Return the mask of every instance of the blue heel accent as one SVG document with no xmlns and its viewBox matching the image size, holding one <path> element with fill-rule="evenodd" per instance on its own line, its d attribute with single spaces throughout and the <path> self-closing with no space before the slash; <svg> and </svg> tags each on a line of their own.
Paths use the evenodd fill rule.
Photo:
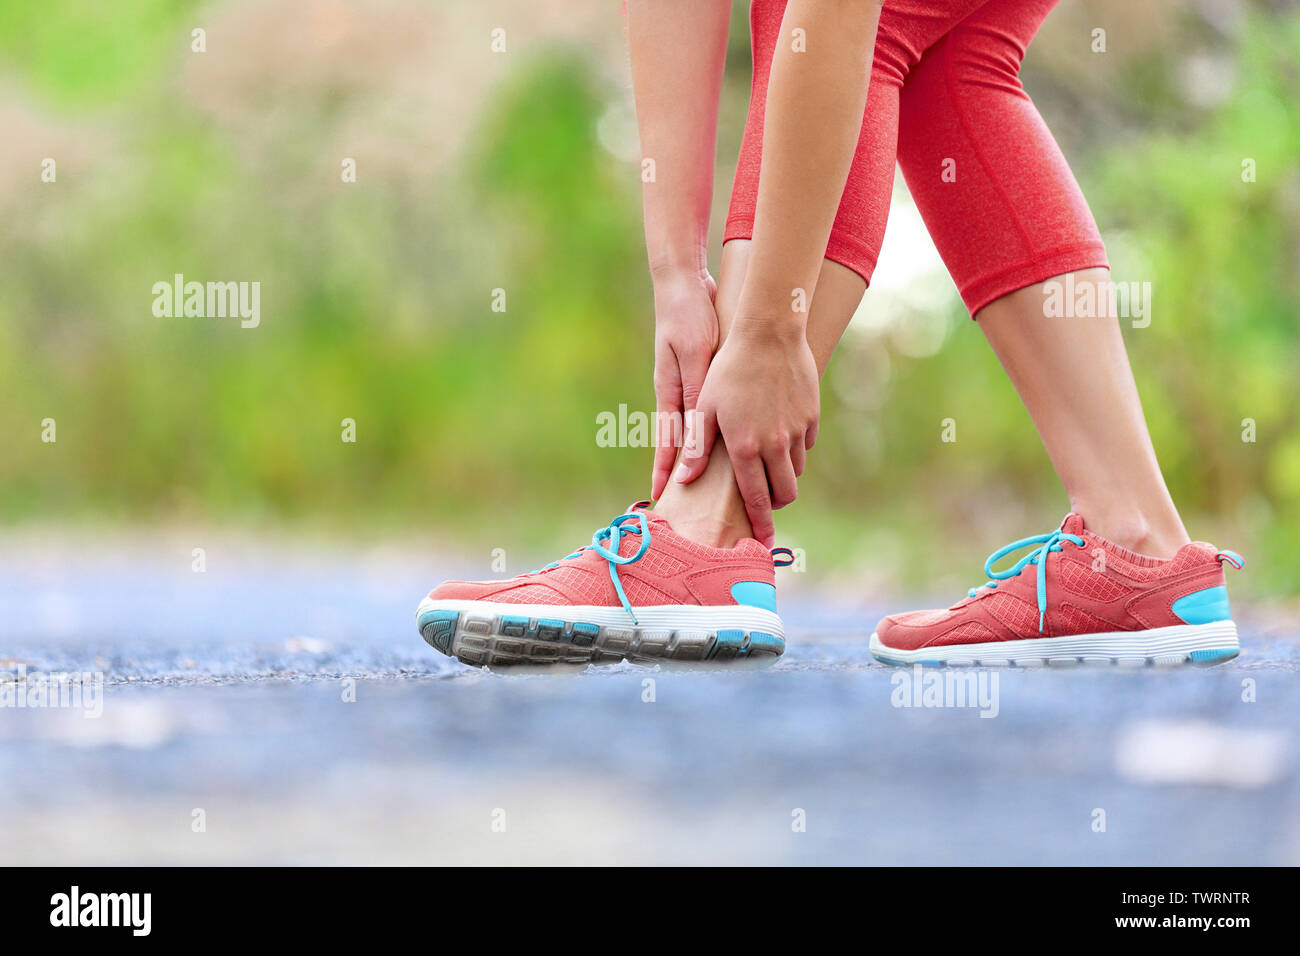
<svg viewBox="0 0 1300 956">
<path fill-rule="evenodd" d="M 1196 591 L 1174 601 L 1171 606 L 1172 612 L 1187 624 L 1195 625 L 1230 620 L 1230 608 L 1226 587 L 1221 585 Z"/>
<path fill-rule="evenodd" d="M 738 604 L 756 607 L 773 612 L 777 612 L 776 599 L 776 590 L 774 585 L 761 582 L 743 581 L 732 585 L 730 592 L 732 597 Z"/>
<path fill-rule="evenodd" d="M 1189 657 L 1192 662 L 1210 664 L 1232 659 L 1238 656 L 1239 648 L 1222 648 L 1220 649 L 1208 649 L 1191 651 Z"/>
</svg>

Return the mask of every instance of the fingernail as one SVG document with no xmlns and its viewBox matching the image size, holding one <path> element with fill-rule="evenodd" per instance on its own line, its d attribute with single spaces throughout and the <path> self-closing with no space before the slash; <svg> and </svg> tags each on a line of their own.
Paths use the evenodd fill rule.
<svg viewBox="0 0 1300 956">
<path fill-rule="evenodd" d="M 684 481 L 690 472 L 689 467 L 683 462 L 678 468 L 674 476 L 674 479 L 679 482 Z"/>
</svg>

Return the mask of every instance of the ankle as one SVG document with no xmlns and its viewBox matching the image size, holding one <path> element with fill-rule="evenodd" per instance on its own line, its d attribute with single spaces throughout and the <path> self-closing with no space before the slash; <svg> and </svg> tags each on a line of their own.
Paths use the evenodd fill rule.
<svg viewBox="0 0 1300 956">
<path fill-rule="evenodd" d="M 1190 539 L 1175 511 L 1157 521 L 1142 511 L 1091 507 L 1084 502 L 1074 501 L 1071 509 L 1082 516 L 1087 530 L 1108 541 L 1142 555 L 1160 558 L 1171 558 Z"/>
<path fill-rule="evenodd" d="M 711 515 L 678 514 L 671 508 L 656 507 L 656 512 L 666 519 L 675 533 L 696 543 L 715 548 L 732 548 L 743 538 L 752 536 L 752 531 L 749 527 Z"/>
<path fill-rule="evenodd" d="M 754 536 L 747 513 L 737 491 L 722 443 L 718 441 L 706 472 L 686 486 L 671 480 L 655 508 L 656 513 L 667 520 L 675 532 L 697 543 L 713 547 L 730 548 L 743 538 Z"/>
</svg>

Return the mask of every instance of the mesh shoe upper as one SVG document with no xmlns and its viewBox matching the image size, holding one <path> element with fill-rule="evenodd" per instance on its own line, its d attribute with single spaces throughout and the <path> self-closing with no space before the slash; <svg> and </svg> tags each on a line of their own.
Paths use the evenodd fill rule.
<svg viewBox="0 0 1300 956">
<path fill-rule="evenodd" d="M 734 548 L 714 548 L 698 544 L 674 532 L 666 520 L 636 504 L 628 512 L 646 515 L 651 543 L 639 559 L 618 567 L 618 574 L 629 603 L 634 607 L 679 604 L 732 606 L 738 603 L 731 595 L 731 587 L 740 582 L 775 583 L 772 553 L 755 539 L 742 539 Z M 438 586 L 428 595 L 435 600 L 474 600 L 516 604 L 615 606 L 621 605 L 609 572 L 609 562 L 592 548 L 585 548 L 544 569 L 503 580 L 474 582 L 450 581 Z M 641 546 L 640 534 L 628 534 L 617 541 L 617 555 L 630 558 Z"/>
<path fill-rule="evenodd" d="M 1072 513 L 1063 520 L 1060 532 L 1081 538 L 1082 546 L 1063 540 L 1060 550 L 1044 555 L 1046 608 L 1040 623 L 1036 564 L 1027 564 L 1017 576 L 997 581 L 995 588 L 985 585 L 946 610 L 914 611 L 888 616 L 876 628 L 877 637 L 888 647 L 909 651 L 932 646 L 1147 629 L 1185 623 L 1172 611 L 1172 602 L 1195 591 L 1225 584 L 1217 548 L 1205 542 L 1190 542 L 1167 560 L 1135 553 L 1087 531 L 1080 516 Z"/>
</svg>

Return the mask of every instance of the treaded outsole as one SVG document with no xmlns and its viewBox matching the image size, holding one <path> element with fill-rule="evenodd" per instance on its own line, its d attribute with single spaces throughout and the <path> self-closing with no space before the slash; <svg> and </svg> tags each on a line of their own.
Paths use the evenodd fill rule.
<svg viewBox="0 0 1300 956">
<path fill-rule="evenodd" d="M 440 609 L 433 609 L 420 613 L 417 623 L 423 639 L 438 652 L 473 666 L 541 666 L 616 663 L 625 659 L 634 663 L 675 663 L 761 666 L 775 662 L 785 652 L 784 638 L 757 630 L 729 629 L 620 627 L 555 619 Z"/>
</svg>

